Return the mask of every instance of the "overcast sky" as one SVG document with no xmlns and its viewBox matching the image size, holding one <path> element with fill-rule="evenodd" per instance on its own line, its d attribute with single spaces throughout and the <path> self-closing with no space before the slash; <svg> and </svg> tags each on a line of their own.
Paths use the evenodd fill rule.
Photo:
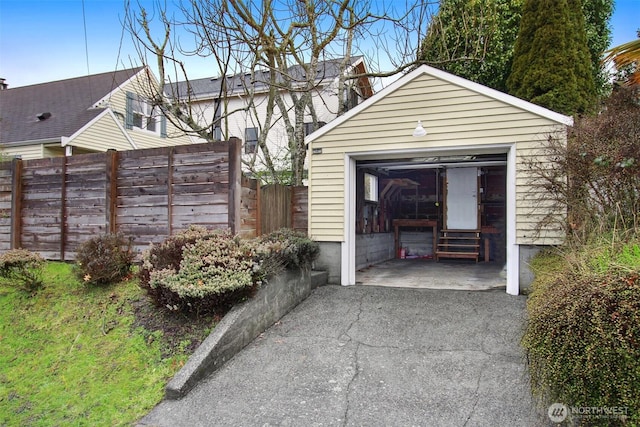
<svg viewBox="0 0 640 427">
<path fill-rule="evenodd" d="M 121 23 L 124 16 L 124 0 L 85 0 L 83 20 L 83 2 L 79 0 L 0 0 L 0 77 L 5 78 L 10 87 L 22 86 L 127 68 L 136 65 L 137 57 L 129 33 L 123 32 Z M 612 46 L 633 40 L 640 25 L 640 0 L 616 0 L 616 10 L 612 19 L 613 35 Z M 188 62 L 189 78 L 213 77 L 217 72 L 206 65 L 212 61 L 201 60 Z M 139 0 L 142 4 L 151 5 L 152 0 Z M 85 45 L 85 22 L 87 43 Z"/>
</svg>

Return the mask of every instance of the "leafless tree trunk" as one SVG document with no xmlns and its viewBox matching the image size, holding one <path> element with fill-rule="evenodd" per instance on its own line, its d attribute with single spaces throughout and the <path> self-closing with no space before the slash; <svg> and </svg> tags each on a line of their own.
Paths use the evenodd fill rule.
<svg viewBox="0 0 640 427">
<path fill-rule="evenodd" d="M 126 25 L 138 47 L 140 59 L 147 65 L 147 55 L 155 59 L 159 74 L 159 84 L 150 98 L 164 111 L 175 115 L 174 124 L 203 138 L 211 139 L 215 129 L 222 126 L 228 131 L 228 118 L 239 111 L 228 111 L 231 92 L 239 88 L 226 88 L 222 84 L 218 97 L 221 113 L 206 123 L 192 107 L 193 91 L 190 87 L 184 58 L 190 55 L 211 58 L 213 75 L 251 74 L 251 80 L 243 79 L 244 112 L 258 128 L 258 152 L 244 163 L 253 172 L 266 174 L 270 181 L 288 181 L 299 186 L 304 178 L 304 164 L 306 156 L 305 123 L 311 122 L 317 129 L 318 115 L 314 108 L 314 96 L 322 96 L 322 86 L 328 84 L 318 79 L 324 61 L 340 59 L 340 72 L 336 89 L 339 100 L 336 115 L 344 114 L 350 90 L 362 76 L 375 79 L 394 75 L 419 65 L 419 46 L 425 36 L 433 2 L 382 3 L 374 0 L 275 0 L 263 2 L 248 0 L 184 0 L 172 13 L 166 4 L 157 3 L 152 16 L 141 5 L 127 4 Z M 288 141 L 286 159 L 273 157 L 273 148 L 268 143 L 269 134 L 276 125 L 284 127 Z M 352 64 L 351 58 L 362 54 L 367 60 L 368 71 L 356 75 L 348 75 L 344 73 Z M 265 109 L 259 111 L 254 82 L 264 83 L 268 89 L 260 95 Z M 176 93 L 177 81 L 187 82 L 184 93 Z M 279 170 L 284 161 L 291 168 L 288 175 Z M 178 36 L 176 32 L 185 30 L 190 37 Z"/>
</svg>

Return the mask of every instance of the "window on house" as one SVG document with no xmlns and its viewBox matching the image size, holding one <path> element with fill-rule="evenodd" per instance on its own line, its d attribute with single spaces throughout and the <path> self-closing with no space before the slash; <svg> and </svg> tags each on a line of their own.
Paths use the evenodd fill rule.
<svg viewBox="0 0 640 427">
<path fill-rule="evenodd" d="M 222 130 L 220 126 L 216 126 L 214 129 L 213 134 L 213 139 L 216 141 L 222 141 Z"/>
<path fill-rule="evenodd" d="M 139 98 L 133 101 L 133 126 L 138 128 L 143 129 L 154 132 L 156 132 L 157 128 L 157 117 L 154 113 L 153 107 L 149 103 Z"/>
<path fill-rule="evenodd" d="M 305 136 L 309 135 L 310 134 L 315 130 L 313 126 L 313 122 L 305 122 L 304 125 Z M 318 129 L 325 125 L 326 123 L 327 122 L 318 121 Z"/>
<path fill-rule="evenodd" d="M 222 124 L 221 117 L 222 103 L 220 100 L 216 100 L 215 103 L 214 115 L 213 120 L 214 124 L 213 135 L 213 139 L 216 141 L 222 141 L 222 131 L 221 122 Z"/>
<path fill-rule="evenodd" d="M 378 177 L 368 173 L 364 173 L 364 200 L 376 202 L 378 201 Z"/>
<path fill-rule="evenodd" d="M 126 124 L 129 129 L 134 128 L 141 129 L 160 134 L 165 135 L 165 129 L 166 123 L 156 107 L 155 109 L 151 104 L 141 97 L 133 93 L 127 93 L 127 109 Z"/>
<path fill-rule="evenodd" d="M 258 129 L 255 127 L 245 128 L 245 154 L 251 154 L 257 152 L 258 133 Z"/>
</svg>

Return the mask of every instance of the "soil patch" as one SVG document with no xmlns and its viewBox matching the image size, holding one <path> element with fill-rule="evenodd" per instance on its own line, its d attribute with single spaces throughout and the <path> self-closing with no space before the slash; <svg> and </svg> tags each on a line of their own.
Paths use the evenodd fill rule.
<svg viewBox="0 0 640 427">
<path fill-rule="evenodd" d="M 141 327 L 146 331 L 147 337 L 150 342 L 158 338 L 160 332 L 163 345 L 163 356 L 168 356 L 179 352 L 192 353 L 209 334 L 222 317 L 218 315 L 209 315 L 203 316 L 187 315 L 154 305 L 149 296 L 143 295 L 137 300 L 132 302 L 135 316 L 134 328 Z"/>
</svg>

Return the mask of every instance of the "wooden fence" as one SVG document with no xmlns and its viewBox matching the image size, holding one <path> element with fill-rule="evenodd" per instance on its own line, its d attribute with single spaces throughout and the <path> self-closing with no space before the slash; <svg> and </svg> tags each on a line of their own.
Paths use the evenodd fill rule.
<svg viewBox="0 0 640 427">
<path fill-rule="evenodd" d="M 17 160 L 0 164 L 0 250 L 20 247 L 40 253 L 46 258 L 61 260 L 73 259 L 75 250 L 80 243 L 95 235 L 114 232 L 133 237 L 135 249 L 139 251 L 192 224 L 202 225 L 210 228 L 229 228 L 236 232 L 251 232 L 242 226 L 240 151 L 240 140 L 234 139 L 224 143 L 213 143 L 118 152 L 111 152 L 23 161 Z"/>
<path fill-rule="evenodd" d="M 45 258 L 55 260 L 72 260 L 79 244 L 96 235 L 117 232 L 133 238 L 134 248 L 138 252 L 193 224 L 213 228 L 228 228 L 244 237 L 253 237 L 283 227 L 288 227 L 307 233 L 307 187 L 259 186 L 257 181 L 242 177 L 240 165 L 240 139 L 233 138 L 228 142 L 93 154 L 0 163 L 0 251 L 18 247 L 41 253 Z"/>
<path fill-rule="evenodd" d="M 278 229 L 283 227 L 292 228 L 303 233 L 307 234 L 308 216 L 308 194 L 307 187 L 301 186 L 286 186 L 275 184 L 263 186 L 260 191 L 260 220 L 259 229 L 261 234 L 267 234 Z"/>
</svg>

